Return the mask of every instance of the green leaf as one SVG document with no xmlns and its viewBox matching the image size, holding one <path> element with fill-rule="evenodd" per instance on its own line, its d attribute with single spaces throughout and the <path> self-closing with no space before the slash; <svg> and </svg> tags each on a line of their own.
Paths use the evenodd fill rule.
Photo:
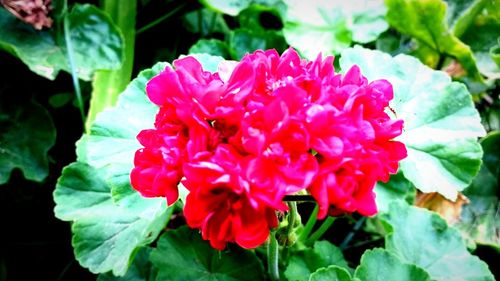
<svg viewBox="0 0 500 281">
<path fill-rule="evenodd" d="M 236 29 L 230 33 L 229 41 L 229 45 L 231 49 L 231 54 L 233 58 L 238 60 L 242 58 L 246 53 L 250 53 L 255 51 L 259 49 L 264 50 L 273 48 L 278 50 L 279 53 L 285 50 L 287 46 L 285 41 L 282 35 L 278 32 L 273 30 L 263 31 L 247 29 Z"/>
<path fill-rule="evenodd" d="M 428 272 L 432 279 L 441 280 L 495 280 L 487 265 L 477 257 L 470 254 L 467 249 L 457 229 L 449 228 L 444 220 L 437 214 L 424 209 L 410 206 L 402 202 L 395 202 L 391 204 L 389 213 L 381 217 L 392 226 L 393 232 L 385 237 L 386 249 L 398 256 L 402 262 L 413 264 L 423 269 Z"/>
<path fill-rule="evenodd" d="M 37 31 L 31 26 L 19 20 L 13 15 L 4 9 L 0 7 L 0 26 L 2 26 L 2 32 L 0 32 L 0 48 L 4 49 L 9 52 L 18 57 L 34 72 L 49 79 L 54 79 L 61 68 L 65 67 L 66 71 L 70 70 L 65 58 L 65 55 L 60 46 L 55 43 L 55 35 L 43 30 Z"/>
<path fill-rule="evenodd" d="M 267 6 L 282 7 L 283 5 L 282 0 L 201 0 L 203 5 L 210 8 L 222 13 L 234 16 L 238 15 L 241 11 L 253 4 L 258 4 L 263 6 Z"/>
<path fill-rule="evenodd" d="M 446 3 L 441 0 L 384 0 L 388 8 L 386 17 L 389 24 L 403 34 L 407 34 L 426 44 L 431 48 L 442 54 L 450 55 L 457 58 L 467 72 L 469 76 L 477 80 L 482 79 L 477 68 L 475 60 L 470 48 L 461 41 L 448 29 L 448 25 L 446 21 Z"/>
<path fill-rule="evenodd" d="M 376 249 L 366 251 L 361 258 L 361 261 L 355 272 L 355 276 L 361 280 L 380 281 L 430 281 L 432 280 L 428 273 L 421 268 L 413 264 L 409 264 L 402 262 L 399 258 L 388 251 L 387 250 L 378 248 Z"/>
<path fill-rule="evenodd" d="M 339 267 L 335 265 L 332 265 L 325 268 L 321 268 L 316 271 L 312 274 L 310 276 L 309 281 L 349 281 L 353 280 L 350 275 L 348 271 L 346 269 Z"/>
<path fill-rule="evenodd" d="M 286 39 L 289 44 L 296 48 L 307 58 L 311 60 L 316 58 L 320 51 L 325 55 L 337 54 L 344 49 L 349 47 L 353 41 L 361 43 L 367 43 L 375 40 L 383 32 L 387 30 L 388 26 L 384 18 L 386 12 L 385 7 L 381 1 L 342 1 L 338 0 L 334 1 L 324 0 L 311 2 L 296 0 L 288 0 L 286 3 L 288 7 L 286 14 L 284 17 L 285 23 L 283 31 Z"/>
<path fill-rule="evenodd" d="M 166 201 L 161 198 L 149 199 L 143 198 L 136 192 L 137 200 L 141 204 L 127 205 L 118 205 L 113 202 L 110 185 L 106 183 L 107 172 L 105 168 L 97 169 L 85 163 L 76 162 L 63 169 L 62 175 L 58 181 L 54 195 L 56 217 L 62 220 L 73 222 L 72 227 L 73 237 L 72 241 L 76 258 L 82 266 L 87 267 L 92 273 L 104 273 L 110 271 L 115 275 L 122 276 L 126 273 L 129 265 L 139 247 L 149 244 L 156 238 L 168 220 L 169 213 L 167 212 Z"/>
<path fill-rule="evenodd" d="M 70 33 L 73 44 L 73 48 L 78 76 L 85 80 L 90 80 L 95 71 L 101 69 L 115 69 L 121 66 L 124 54 L 123 43 L 123 39 L 120 31 L 113 23 L 109 15 L 92 5 L 86 4 L 81 5 L 75 4 L 69 14 Z"/>
<path fill-rule="evenodd" d="M 380 34 L 387 30 L 389 26 L 386 20 L 385 21 L 386 7 L 379 1 L 374 1 L 372 2 L 366 1 L 361 2 L 367 6 L 364 7 L 354 10 L 352 16 L 352 22 L 348 21 L 349 25 L 349 28 L 352 32 L 354 42 L 363 43 L 368 43 L 376 40 Z M 355 4 L 350 3 L 348 7 L 353 8 Z M 340 2 L 345 5 L 345 1 Z"/>
<path fill-rule="evenodd" d="M 490 245 L 500 250 L 500 220 L 498 220 L 498 213 L 500 209 L 500 203 L 497 196 L 499 183 L 500 171 L 500 131 L 491 133 L 480 142 L 484 151 L 483 164 L 478 175 L 470 186 L 463 193 L 469 198 L 470 203 L 462 207 L 462 212 L 460 220 L 456 227 L 461 230 L 465 238 L 474 242 L 481 244 Z"/>
<path fill-rule="evenodd" d="M 500 36 L 500 21 L 490 16 L 482 16 L 477 18 L 469 29 L 465 32 L 461 38 L 463 41 L 471 47 L 477 60 L 477 64 L 481 73 L 491 79 L 500 79 L 500 66 L 495 61 L 494 55 L 489 51 L 499 45 L 497 38 Z M 498 4 L 499 8 L 500 10 L 500 4 Z"/>
<path fill-rule="evenodd" d="M 157 280 L 212 280 L 227 281 L 240 280 L 245 281 L 264 280 L 264 274 L 263 267 L 258 258 L 250 251 L 242 249 L 238 247 L 229 247 L 229 249 L 223 252 L 217 251 L 210 246 L 208 242 L 202 240 L 197 231 L 193 231 L 184 226 L 178 229 L 169 231 L 162 235 L 158 241 L 156 249 L 152 251 L 150 260 L 159 270 Z"/>
<path fill-rule="evenodd" d="M 151 251 L 151 248 L 144 247 L 139 250 L 134 259 L 127 272 L 124 276 L 118 277 L 110 273 L 100 274 L 97 279 L 97 281 L 153 281 L 156 279 L 157 269 L 153 267 L 149 259 Z"/>
<path fill-rule="evenodd" d="M 79 78 L 89 81 L 95 71 L 101 69 L 113 69 L 121 66 L 122 56 L 122 40 L 120 32 L 112 22 L 108 15 L 94 6 L 87 4 L 75 4 L 69 14 L 70 34 Z M 4 9 L 0 9 L 0 25 L 3 29 L 0 33 L 0 47 L 12 53 L 25 63 L 33 72 L 50 79 L 54 79 L 60 70 L 71 72 L 66 55 L 66 48 L 62 34 L 57 34 L 55 28 L 48 31 L 38 31 L 29 25 L 20 21 Z"/>
<path fill-rule="evenodd" d="M 145 88 L 148 81 L 166 67 L 167 63 L 158 63 L 150 69 L 142 71 L 128 86 L 120 96 L 116 106 L 99 114 L 91 127 L 89 134 L 85 134 L 77 143 L 77 161 L 88 163 L 96 168 L 100 168 L 110 164 L 117 164 L 128 165 L 129 172 L 133 165 L 133 159 L 135 152 L 141 146 L 136 139 L 137 135 L 141 130 L 154 127 L 153 123 L 158 109 L 156 105 L 150 102 L 145 92 Z M 133 110 L 134 114 L 129 114 Z"/>
<path fill-rule="evenodd" d="M 391 32 L 383 32 L 378 38 L 375 43 L 376 47 L 376 49 L 389 54 L 394 55 L 401 53 L 404 47 L 401 37 Z"/>
<path fill-rule="evenodd" d="M 199 54 L 204 53 L 216 56 L 218 56 L 226 58 L 230 58 L 229 49 L 228 45 L 224 42 L 216 39 L 200 39 L 190 48 L 188 53 L 193 54 Z"/>
<path fill-rule="evenodd" d="M 477 137 L 484 136 L 485 132 L 481 124 L 479 115 L 465 86 L 457 82 L 452 82 L 449 76 L 443 72 L 430 69 L 415 58 L 402 54 L 393 58 L 389 55 L 381 52 L 357 47 L 343 51 L 339 64 L 345 73 L 354 64 L 359 66 L 363 74 L 371 81 L 378 79 L 386 79 L 393 85 L 394 97 L 390 105 L 396 113 L 398 119 L 404 120 L 404 128 L 403 133 L 398 139 L 406 145 L 409 156 L 400 163 L 400 167 L 405 177 L 423 192 L 438 192 L 450 200 L 455 200 L 457 193 L 469 185 L 479 170 L 483 150 L 477 141 Z"/>
<path fill-rule="evenodd" d="M 76 257 L 82 265 L 95 273 L 103 273 L 111 270 L 114 275 L 124 275 L 137 249 L 152 242 L 157 236 L 166 223 L 172 211 L 166 207 L 166 202 L 164 198 L 148 199 L 144 198 L 130 186 L 129 177 L 134 155 L 139 146 L 136 136 L 142 129 L 152 128 L 158 108 L 148 100 L 145 90 L 146 82 L 165 68 L 166 63 L 158 63 L 152 69 L 144 70 L 134 79 L 120 96 L 117 106 L 99 114 L 91 128 L 90 133 L 83 136 L 77 143 L 77 162 L 65 168 L 54 193 L 56 205 L 55 212 L 57 217 L 63 220 L 72 221 L 73 243 Z"/>
<path fill-rule="evenodd" d="M 431 47 L 430 47 L 426 44 L 419 41 L 412 40 L 412 46 L 413 48 L 406 54 L 413 56 L 417 58 L 423 63 L 429 67 L 434 69 L 438 67 L 441 59 L 441 57 L 440 53 L 435 50 Z"/>
<path fill-rule="evenodd" d="M 404 177 L 402 173 L 395 174 L 397 175 L 392 175 L 388 183 L 378 182 L 375 187 L 376 198 L 376 204 L 379 212 L 387 212 L 389 209 L 389 205 L 394 201 L 405 201 L 411 204 L 415 197 L 416 193 L 414 188 L 412 184 Z"/>
<path fill-rule="evenodd" d="M 489 52 L 491 57 L 498 67 L 500 68 L 500 43 L 496 46 L 494 46 L 490 48 L 490 52 Z M 500 37 L 499 38 L 500 40 Z"/>
<path fill-rule="evenodd" d="M 20 100 L 8 97 L 9 93 L 0 93 L 0 136 L 0 185 L 8 182 L 13 169 L 17 168 L 21 169 L 26 179 L 41 182 L 47 177 L 49 168 L 47 154 L 50 148 L 55 144 L 56 136 L 56 130 L 51 118 L 47 110 L 39 104 L 34 101 L 24 102 Z"/>
<path fill-rule="evenodd" d="M 199 33 L 201 37 L 205 37 L 211 34 L 218 32 L 218 33 L 227 34 L 230 30 L 225 21 L 222 14 L 208 9 L 200 9 L 187 13 L 184 17 L 184 25 L 187 30 L 193 33 Z"/>
<path fill-rule="evenodd" d="M 488 0 L 452 0 L 447 2 L 447 7 L 448 7 L 446 15 L 448 24 L 453 30 L 454 36 L 460 37 L 470 26 L 476 17 L 483 9 L 487 5 Z"/>
<path fill-rule="evenodd" d="M 74 99 L 74 95 L 73 93 L 65 92 L 63 93 L 59 93 L 51 95 L 48 101 L 48 102 L 52 108 L 61 108 L 72 101 Z"/>
<path fill-rule="evenodd" d="M 481 140 L 481 144 L 485 153 L 483 158 L 484 166 L 488 169 L 490 173 L 497 177 L 500 177 L 500 146 L 497 145 L 500 143 L 500 134 L 499 130 L 494 132 L 491 132 L 488 136 Z"/>
<path fill-rule="evenodd" d="M 268 29 L 278 30 L 283 28 L 282 24 L 280 10 L 278 6 L 251 5 L 240 12 L 237 17 L 239 25 L 242 28 L 251 29 L 261 31 L 270 30 Z"/>
<path fill-rule="evenodd" d="M 339 248 L 327 241 L 319 241 L 314 243 L 314 247 L 296 253 L 290 258 L 289 263 L 284 273 L 289 281 L 295 281 L 308 280 L 310 275 L 318 269 L 332 265 L 336 265 L 343 268 L 349 269 L 348 265 L 343 256 L 342 252 Z"/>
</svg>

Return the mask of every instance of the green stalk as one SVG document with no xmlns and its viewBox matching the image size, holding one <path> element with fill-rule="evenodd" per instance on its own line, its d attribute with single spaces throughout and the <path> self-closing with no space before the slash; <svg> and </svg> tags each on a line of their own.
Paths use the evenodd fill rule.
<svg viewBox="0 0 500 281">
<path fill-rule="evenodd" d="M 288 260 L 289 253 L 289 249 L 296 241 L 296 240 L 292 235 L 295 230 L 295 224 L 297 223 L 297 219 L 299 218 L 297 206 L 297 202 L 292 201 L 294 202 L 287 202 L 287 204 L 289 208 L 287 219 L 288 223 L 286 230 L 286 243 L 284 243 L 284 247 L 282 250 L 281 254 L 281 258 L 284 260 Z M 293 239 L 292 241 L 289 239 Z"/>
<path fill-rule="evenodd" d="M 306 245 L 312 245 L 327 231 L 336 219 L 336 217 L 329 216 L 322 224 L 306 241 Z"/>
<path fill-rule="evenodd" d="M 78 78 L 78 73 L 77 75 L 72 42 L 69 27 L 68 13 L 65 7 L 63 22 L 64 37 L 67 51 L 67 56 L 70 68 L 72 79 L 73 84 L 80 112 L 83 124 L 85 122 L 85 117 L 83 99 L 82 100 L 81 90 Z"/>
<path fill-rule="evenodd" d="M 319 207 L 316 203 L 315 207 L 312 212 L 302 232 L 299 237 L 299 241 L 305 242 L 306 241 L 314 226 L 317 220 L 317 216 L 319 209 Z"/>
<path fill-rule="evenodd" d="M 98 113 L 109 107 L 114 106 L 120 93 L 124 90 L 130 81 L 132 72 L 134 55 L 135 37 L 136 33 L 135 29 L 136 17 L 137 0 L 130 0 L 126 1 L 118 0 L 103 0 L 101 6 L 101 8 L 110 15 L 114 22 L 120 29 L 123 35 L 124 43 L 124 58 L 122 66 L 118 69 L 114 70 L 100 70 L 95 73 L 92 85 L 93 89 L 90 102 L 90 106 L 87 118 L 86 127 L 87 134 L 90 130 L 90 127 Z"/>
<path fill-rule="evenodd" d="M 270 234 L 267 251 L 268 265 L 268 270 L 270 277 L 272 281 L 278 281 L 279 279 L 278 255 L 279 253 L 278 243 L 275 236 L 275 232 L 273 230 Z"/>
<path fill-rule="evenodd" d="M 295 202 L 288 202 L 289 210 L 288 221 L 287 236 L 289 236 L 292 232 L 294 230 L 294 226 L 296 222 L 297 218 L 298 211 L 297 208 L 297 203 Z"/>
</svg>

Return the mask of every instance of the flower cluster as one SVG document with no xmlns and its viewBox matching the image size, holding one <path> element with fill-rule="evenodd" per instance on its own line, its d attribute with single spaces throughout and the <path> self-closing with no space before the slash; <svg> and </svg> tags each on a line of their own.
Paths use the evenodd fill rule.
<svg viewBox="0 0 500 281">
<path fill-rule="evenodd" d="M 144 147 L 135 152 L 135 167 L 131 173 L 131 184 L 143 195 L 149 197 L 164 196 L 170 205 L 178 199 L 178 185 L 180 181 L 189 191 L 184 207 L 184 215 L 189 226 L 201 229 L 202 237 L 208 240 L 214 248 L 223 249 L 227 242 L 234 242 L 245 248 L 254 248 L 266 241 L 270 229 L 278 226 L 276 211 L 287 211 L 287 205 L 283 203 L 284 196 L 306 191 L 314 197 L 320 207 L 318 217 L 355 212 L 368 216 L 377 213 L 373 189 L 376 181 L 387 181 L 390 174 L 397 171 L 399 161 L 407 155 L 403 144 L 392 139 L 402 133 L 403 120 L 392 120 L 385 111 L 393 95 L 391 83 L 384 80 L 368 82 L 355 65 L 344 75 L 334 73 L 333 57 L 319 58 L 311 62 L 301 59 L 294 49 L 289 49 L 280 56 L 275 50 L 261 51 L 246 55 L 239 63 L 226 61 L 220 64 L 218 73 L 206 72 L 194 57 L 186 57 L 173 62 L 175 69 L 168 67 L 149 82 L 146 89 L 149 99 L 159 107 L 154 129 L 143 130 L 137 138 Z"/>
</svg>

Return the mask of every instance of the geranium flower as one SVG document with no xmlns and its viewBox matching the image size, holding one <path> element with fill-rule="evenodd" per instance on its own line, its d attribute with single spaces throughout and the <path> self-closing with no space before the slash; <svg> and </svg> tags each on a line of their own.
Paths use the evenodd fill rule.
<svg viewBox="0 0 500 281">
<path fill-rule="evenodd" d="M 294 193 L 308 191 L 320 205 L 318 217 L 356 212 L 368 216 L 377 213 L 373 189 L 377 181 L 388 181 L 389 175 L 397 172 L 398 162 L 407 155 L 403 143 L 392 140 L 402 133 L 403 121 L 391 119 L 385 111 L 393 97 L 392 86 L 385 80 L 369 81 L 362 76 L 358 67 L 354 65 L 344 76 L 334 72 L 332 56 L 324 59 L 320 55 L 312 63 L 302 59 L 292 48 L 280 56 L 275 50 L 259 51 L 247 55 L 238 63 L 224 62 L 219 66 L 220 72 L 211 73 L 203 70 L 199 62 L 191 56 L 174 61 L 174 68 L 168 67 L 148 83 L 147 89 L 148 96 L 160 109 L 153 129 L 146 129 L 137 136 L 144 147 L 136 152 L 135 166 L 131 176 L 133 187 L 146 196 L 164 196 L 171 205 L 178 197 L 177 186 L 181 180 L 189 192 L 183 210 L 189 226 L 200 229 L 203 238 L 209 240 L 214 248 L 223 249 L 229 241 L 246 248 L 255 248 L 267 239 L 270 229 L 277 226 L 276 212 L 288 211 L 283 198 Z"/>
</svg>

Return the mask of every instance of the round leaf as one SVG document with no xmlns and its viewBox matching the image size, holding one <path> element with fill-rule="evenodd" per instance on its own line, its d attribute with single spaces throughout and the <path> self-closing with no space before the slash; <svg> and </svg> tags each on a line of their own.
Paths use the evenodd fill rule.
<svg viewBox="0 0 500 281">
<path fill-rule="evenodd" d="M 470 186 L 463 192 L 471 202 L 463 207 L 461 217 L 457 226 L 462 232 L 465 238 L 480 244 L 490 245 L 500 250 L 500 221 L 498 218 L 498 213 L 500 209 L 500 203 L 497 196 L 498 192 L 500 172 L 500 132 L 496 131 L 491 133 L 485 138 L 480 141 L 484 151 L 483 164 L 479 173 Z"/>
<path fill-rule="evenodd" d="M 190 54 L 203 53 L 209 54 L 211 55 L 220 56 L 225 58 L 229 58 L 229 48 L 225 42 L 215 39 L 199 39 L 194 45 L 190 47 L 189 52 Z"/>
<path fill-rule="evenodd" d="M 155 280 L 157 270 L 153 267 L 149 259 L 151 251 L 151 248 L 141 248 L 135 257 L 127 272 L 124 276 L 118 277 L 110 273 L 100 274 L 96 281 L 151 281 Z"/>
<path fill-rule="evenodd" d="M 389 27 L 384 18 L 386 10 L 382 1 L 370 1 L 358 0 L 354 1 L 326 0 L 316 1 L 310 2 L 298 0 L 285 0 L 288 8 L 284 18 L 285 22 L 283 33 L 288 43 L 299 50 L 305 57 L 311 60 L 316 58 L 320 51 L 325 55 L 337 54 L 344 49 L 349 47 L 353 41 L 361 43 L 366 43 L 376 40 L 378 36 Z"/>
<path fill-rule="evenodd" d="M 495 280 L 487 265 L 477 257 L 470 254 L 467 249 L 457 229 L 449 228 L 444 220 L 437 214 L 424 209 L 410 206 L 402 202 L 395 202 L 391 204 L 389 213 L 381 217 L 392 227 L 393 232 L 387 236 L 385 240 L 387 250 L 395 254 L 399 259 L 405 263 L 415 264 L 428 272 L 432 279 L 441 280 L 462 280 L 466 281 L 479 280 Z"/>
<path fill-rule="evenodd" d="M 123 55 L 121 34 L 108 15 L 96 7 L 88 4 L 75 4 L 68 16 L 69 27 L 77 71 L 79 78 L 90 81 L 94 72 L 99 69 L 109 69 L 118 68 L 121 64 Z M 18 20 L 4 9 L 0 9 L 0 25 L 3 29 L 0 33 L 0 46 L 17 56 L 34 72 L 49 79 L 54 79 L 60 70 L 71 72 L 67 57 L 66 43 L 58 38 L 64 38 L 63 34 L 56 34 L 56 28 L 46 31 L 37 31 L 32 27 Z"/>
<path fill-rule="evenodd" d="M 295 253 L 290 259 L 284 274 L 289 281 L 295 281 L 308 280 L 310 275 L 318 269 L 324 267 L 331 265 L 335 265 L 344 268 L 349 268 L 340 249 L 334 245 L 327 241 L 317 241 L 314 245 L 313 249 L 308 249 Z"/>
<path fill-rule="evenodd" d="M 247 281 L 264 280 L 264 276 L 263 267 L 258 258 L 252 252 L 236 247 L 231 247 L 227 250 L 223 252 L 215 251 L 207 242 L 202 240 L 199 234 L 195 231 L 190 230 L 186 226 L 178 229 L 167 232 L 160 237 L 156 249 L 152 251 L 150 260 L 159 270 L 157 280 L 199 280 L 232 281 L 236 280 Z"/>
<path fill-rule="evenodd" d="M 48 163 L 47 154 L 49 149 L 54 145 L 56 137 L 56 131 L 50 115 L 44 107 L 33 101 L 22 103 L 13 99 L 6 99 L 5 94 L 0 97 L 0 126 L 2 129 L 0 132 L 0 185 L 8 182 L 13 169 L 18 168 L 22 171 L 26 179 L 37 181 L 42 181 L 48 176 Z"/>
<path fill-rule="evenodd" d="M 335 265 L 331 265 L 330 267 L 324 268 L 319 269 L 310 276 L 309 281 L 349 281 L 353 280 L 350 275 L 348 271 L 346 269 L 339 267 Z"/>
<path fill-rule="evenodd" d="M 129 174 L 133 164 L 133 156 L 139 145 L 136 136 L 140 130 L 152 127 L 158 108 L 149 101 L 145 92 L 145 86 L 148 80 L 165 68 L 166 63 L 159 63 L 152 68 L 141 72 L 137 78 L 133 80 L 120 97 L 117 106 L 107 110 L 98 115 L 88 135 L 84 135 L 77 143 L 77 162 L 65 168 L 54 193 L 56 205 L 55 212 L 57 217 L 63 220 L 72 221 L 73 241 L 76 257 L 84 267 L 88 267 L 93 273 L 103 273 L 111 270 L 116 275 L 124 275 L 132 258 L 138 247 L 149 244 L 156 238 L 168 219 L 171 209 L 167 210 L 166 200 L 162 198 L 150 199 L 144 198 L 130 186 Z"/>
<path fill-rule="evenodd" d="M 357 268 L 354 276 L 360 279 L 358 280 L 383 281 L 430 281 L 432 280 L 428 273 L 421 268 L 413 264 L 408 264 L 401 261 L 398 257 L 383 249 L 375 249 L 366 251 L 361 258 L 360 264 Z"/>
<path fill-rule="evenodd" d="M 137 249 L 142 246 L 150 243 L 156 238 L 168 219 L 168 214 L 165 200 L 160 198 L 152 199 L 138 198 L 142 203 L 127 206 L 115 204 L 112 199 L 110 187 L 105 181 L 106 175 L 106 169 L 97 169 L 84 163 L 77 162 L 70 165 L 64 169 L 54 192 L 54 199 L 56 204 L 55 211 L 56 217 L 62 220 L 73 222 L 72 227 L 73 237 L 72 241 L 76 258 L 82 266 L 86 267 L 94 273 L 104 273 L 110 271 L 115 275 L 124 275 Z"/>
</svg>

